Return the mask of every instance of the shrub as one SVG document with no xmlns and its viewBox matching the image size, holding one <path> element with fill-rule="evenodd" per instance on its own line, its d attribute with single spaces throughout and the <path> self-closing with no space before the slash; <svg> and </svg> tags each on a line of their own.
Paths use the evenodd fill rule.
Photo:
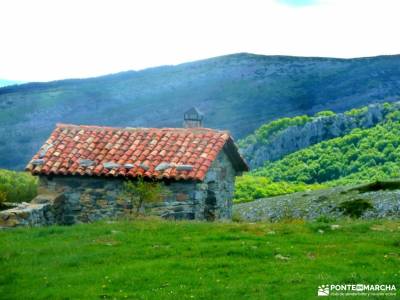
<svg viewBox="0 0 400 300">
<path fill-rule="evenodd" d="M 5 192 L 0 191 L 0 209 L 5 206 L 4 203 L 5 203 L 7 199 L 6 194 Z"/>
<path fill-rule="evenodd" d="M 244 222 L 245 222 L 245 221 L 239 213 L 234 211 L 232 215 L 232 221 L 235 222 L 239 223 Z"/>
<path fill-rule="evenodd" d="M 315 117 L 325 117 L 337 115 L 332 111 L 328 110 L 325 111 L 321 111 L 315 114 Z"/>
<path fill-rule="evenodd" d="M 288 194 L 296 192 L 314 190 L 324 188 L 325 186 L 317 184 L 309 185 L 302 183 L 278 182 L 272 182 L 269 178 L 249 175 L 244 175 L 236 178 L 235 194 L 234 199 L 234 203 L 244 202 L 248 202 L 256 199 L 281 195 Z"/>
<path fill-rule="evenodd" d="M 255 131 L 255 133 L 248 136 L 244 139 L 239 141 L 238 143 L 241 148 L 244 148 L 250 145 L 254 144 L 258 142 L 264 144 L 268 143 L 269 138 L 281 131 L 289 127 L 294 126 L 301 126 L 312 120 L 312 117 L 306 115 L 303 115 L 290 118 L 286 117 L 275 120 L 270 122 L 263 125 Z"/>
<path fill-rule="evenodd" d="M 351 200 L 343 202 L 339 205 L 339 209 L 344 212 L 342 213 L 353 218 L 357 218 L 361 217 L 364 213 L 366 211 L 373 208 L 373 206 L 371 203 L 364 199 L 354 199 L 356 200 Z"/>
<path fill-rule="evenodd" d="M 306 115 L 301 115 L 303 116 L 298 116 L 291 118 L 283 118 L 275 120 L 262 126 L 256 131 L 256 135 L 258 139 L 265 140 L 272 135 L 291 126 L 300 126 L 312 120 L 312 118 Z"/>
<path fill-rule="evenodd" d="M 368 107 L 363 107 L 359 108 L 355 108 L 349 111 L 347 111 L 346 110 L 345 115 L 350 116 L 357 116 L 361 114 L 366 113 L 368 111 Z"/>
<path fill-rule="evenodd" d="M 325 215 L 322 215 L 315 220 L 318 223 L 331 223 L 335 221 L 335 219 L 329 216 Z"/>
<path fill-rule="evenodd" d="M 27 173 L 23 172 L 17 172 L 5 170 L 0 170 L 0 193 L 2 193 L 6 196 L 4 196 L 8 202 L 28 202 L 32 200 L 37 194 L 37 178 Z"/>
<path fill-rule="evenodd" d="M 161 183 L 153 181 L 146 181 L 140 176 L 137 181 L 128 181 L 124 182 L 122 195 L 130 199 L 135 208 L 137 216 L 139 214 L 141 209 L 145 203 L 155 203 L 160 201 L 169 194 L 168 189 Z"/>
<path fill-rule="evenodd" d="M 321 233 L 321 231 L 324 232 L 328 232 L 330 229 L 331 228 L 329 223 L 328 222 L 324 222 L 314 221 L 316 222 L 312 222 L 308 223 L 308 227 L 313 231 L 317 233 Z"/>
</svg>

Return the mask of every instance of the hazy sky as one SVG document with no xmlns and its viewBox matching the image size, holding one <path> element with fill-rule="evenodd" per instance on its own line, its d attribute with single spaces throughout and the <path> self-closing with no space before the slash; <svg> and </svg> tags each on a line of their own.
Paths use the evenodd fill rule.
<svg viewBox="0 0 400 300">
<path fill-rule="evenodd" d="M 29 81 L 40 81 L 76 77 L 85 77 L 168 64 L 173 64 L 238 52 L 248 52 L 270 55 L 353 57 L 400 53 L 400 0 L 195 0 L 37 0 L 0 0 L 0 78 Z"/>
</svg>

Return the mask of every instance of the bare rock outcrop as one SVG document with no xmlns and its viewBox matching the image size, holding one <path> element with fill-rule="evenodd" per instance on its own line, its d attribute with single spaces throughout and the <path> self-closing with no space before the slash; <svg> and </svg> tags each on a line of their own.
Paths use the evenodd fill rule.
<svg viewBox="0 0 400 300">
<path fill-rule="evenodd" d="M 355 113 L 340 113 L 332 116 L 318 117 L 314 117 L 313 120 L 301 126 L 291 126 L 276 133 L 269 137 L 267 141 L 260 141 L 240 150 L 252 169 L 263 166 L 266 161 L 273 161 L 281 159 L 284 156 L 323 141 L 346 135 L 356 128 L 364 129 L 372 127 L 383 121 L 385 117 L 389 112 L 400 109 L 400 102 L 391 103 L 390 110 L 383 104 L 373 104 L 368 106 L 364 109 L 360 109 Z"/>
</svg>

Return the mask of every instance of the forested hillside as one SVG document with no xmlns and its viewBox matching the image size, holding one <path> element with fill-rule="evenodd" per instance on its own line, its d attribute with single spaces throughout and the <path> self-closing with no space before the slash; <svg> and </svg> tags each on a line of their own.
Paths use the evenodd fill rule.
<svg viewBox="0 0 400 300">
<path fill-rule="evenodd" d="M 342 136 L 324 141 L 305 148 L 285 156 L 279 160 L 273 161 L 265 161 L 264 166 L 253 171 L 249 174 L 238 179 L 236 198 L 241 201 L 276 195 L 340 185 L 355 184 L 400 177 L 400 116 L 399 103 L 386 103 L 381 106 L 382 118 L 373 127 L 365 129 L 357 128 Z M 367 107 L 346 112 L 345 115 L 366 116 Z M 360 122 L 364 122 L 365 118 L 356 118 Z M 265 128 L 271 128 L 267 124 Z"/>
<path fill-rule="evenodd" d="M 274 119 L 314 113 L 324 110 L 343 111 L 370 103 L 400 100 L 400 92 L 397 88 L 400 84 L 400 55 L 353 59 L 313 58 L 236 54 L 174 66 L 167 66 L 138 71 L 132 71 L 90 79 L 60 81 L 45 83 L 34 83 L 0 88 L 0 167 L 12 169 L 22 169 L 31 156 L 45 140 L 57 122 L 117 126 L 144 127 L 181 126 L 183 112 L 192 106 L 196 106 L 205 113 L 205 126 L 230 130 L 236 138 L 243 138 L 263 124 Z"/>
<path fill-rule="evenodd" d="M 313 116 L 302 115 L 291 118 L 281 118 L 265 124 L 258 128 L 254 133 L 239 141 L 241 151 L 253 169 L 259 167 L 263 166 L 266 161 L 274 161 L 280 159 L 286 155 L 326 140 L 346 135 L 354 129 L 358 128 L 363 129 L 372 127 L 385 120 L 388 114 L 400 110 L 400 102 L 386 103 L 374 104 L 337 114 L 331 111 L 325 111 L 319 112 Z"/>
<path fill-rule="evenodd" d="M 385 179 L 395 177 L 400 177 L 400 111 L 392 116 L 389 120 L 372 128 L 363 130 L 356 129 L 346 136 L 323 142 L 291 154 L 276 162 L 267 162 L 264 167 L 253 172 L 255 176 L 265 176 L 275 181 L 282 181 L 313 183 L 324 183 L 332 181 L 336 183 L 357 183 L 379 179 Z"/>
</svg>

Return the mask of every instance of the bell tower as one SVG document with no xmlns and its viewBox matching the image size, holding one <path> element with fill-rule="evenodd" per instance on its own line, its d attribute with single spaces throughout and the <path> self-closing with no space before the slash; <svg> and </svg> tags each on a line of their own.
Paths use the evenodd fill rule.
<svg viewBox="0 0 400 300">
<path fill-rule="evenodd" d="M 192 107 L 192 108 L 185 112 L 184 115 L 184 122 L 183 124 L 184 128 L 197 128 L 202 127 L 203 120 L 204 116 L 196 107 Z"/>
</svg>

